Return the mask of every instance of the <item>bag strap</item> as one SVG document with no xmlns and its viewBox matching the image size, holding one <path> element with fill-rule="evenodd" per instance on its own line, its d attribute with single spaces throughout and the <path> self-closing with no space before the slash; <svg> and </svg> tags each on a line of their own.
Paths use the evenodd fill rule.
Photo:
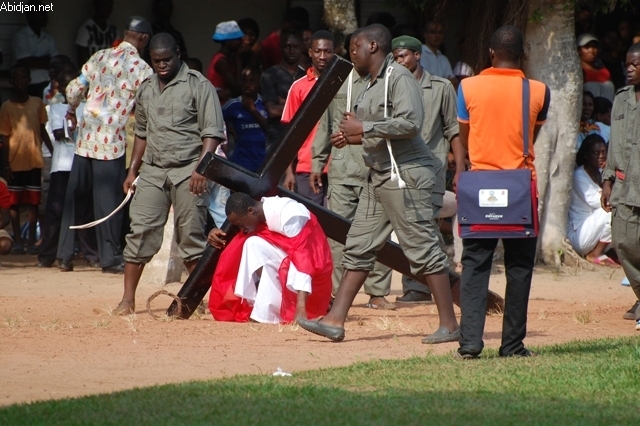
<svg viewBox="0 0 640 426">
<path fill-rule="evenodd" d="M 522 88 L 522 109 L 523 131 L 523 143 L 524 141 L 523 155 L 526 159 L 529 155 L 529 130 L 530 124 L 529 120 L 530 108 L 530 87 L 529 80 L 523 77 Z"/>
</svg>

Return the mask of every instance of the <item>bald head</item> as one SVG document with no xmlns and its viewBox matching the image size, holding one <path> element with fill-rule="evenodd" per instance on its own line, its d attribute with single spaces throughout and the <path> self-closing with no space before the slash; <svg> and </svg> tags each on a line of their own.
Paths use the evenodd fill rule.
<svg viewBox="0 0 640 426">
<path fill-rule="evenodd" d="M 517 62 L 523 57 L 524 47 L 523 35 L 519 29 L 510 25 L 505 25 L 495 31 L 490 41 L 490 47 L 493 51 L 495 56 L 499 59 L 513 62 Z"/>
</svg>

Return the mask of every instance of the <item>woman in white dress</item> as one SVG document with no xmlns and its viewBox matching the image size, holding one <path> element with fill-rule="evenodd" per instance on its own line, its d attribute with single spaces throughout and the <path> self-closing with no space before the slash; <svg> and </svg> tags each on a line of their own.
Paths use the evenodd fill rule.
<svg viewBox="0 0 640 426">
<path fill-rule="evenodd" d="M 605 254 L 611 244 L 611 214 L 603 210 L 600 203 L 602 178 L 601 171 L 606 162 L 607 147 L 603 138 L 597 134 L 591 134 L 585 138 L 577 154 L 576 162 L 578 166 L 574 172 L 571 204 L 569 210 L 568 237 L 574 250 L 592 263 L 615 267 L 619 265 Z"/>
</svg>

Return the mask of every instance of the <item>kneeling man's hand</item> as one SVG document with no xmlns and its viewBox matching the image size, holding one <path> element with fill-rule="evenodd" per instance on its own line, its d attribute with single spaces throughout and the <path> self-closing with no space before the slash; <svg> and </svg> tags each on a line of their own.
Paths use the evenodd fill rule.
<svg viewBox="0 0 640 426">
<path fill-rule="evenodd" d="M 210 231 L 208 238 L 208 243 L 212 246 L 217 249 L 222 249 L 226 246 L 226 242 L 224 238 L 226 237 L 226 233 L 220 229 L 215 228 Z"/>
</svg>

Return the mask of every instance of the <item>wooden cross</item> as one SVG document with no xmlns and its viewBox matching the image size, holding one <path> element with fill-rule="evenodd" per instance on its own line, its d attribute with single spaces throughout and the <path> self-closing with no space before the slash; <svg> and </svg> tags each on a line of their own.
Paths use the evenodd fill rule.
<svg viewBox="0 0 640 426">
<path fill-rule="evenodd" d="M 197 167 L 197 172 L 235 192 L 245 192 L 258 201 L 265 196 L 278 195 L 291 198 L 305 205 L 317 218 L 327 237 L 344 245 L 351 222 L 344 218 L 279 185 L 280 180 L 289 164 L 293 161 L 304 142 L 349 75 L 353 65 L 335 54 L 285 130 L 281 141 L 268 155 L 261 169 L 255 174 L 223 158 L 210 153 L 205 156 Z M 221 251 L 208 245 L 199 262 L 184 284 L 178 295 L 182 303 L 181 318 L 188 319 L 198 306 L 211 286 L 212 279 Z M 412 276 L 409 264 L 400 246 L 389 240 L 378 253 L 377 261 L 426 285 L 424 276 Z M 486 310 L 501 310 L 504 302 L 497 294 L 491 292 Z M 229 240 L 235 236 L 239 230 L 227 220 L 221 227 Z M 174 301 L 167 311 L 167 315 L 172 316 L 177 312 L 177 303 Z M 459 283 L 459 276 L 450 271 L 450 279 L 453 285 Z M 456 304 L 459 299 L 459 284 L 452 289 Z"/>
</svg>

